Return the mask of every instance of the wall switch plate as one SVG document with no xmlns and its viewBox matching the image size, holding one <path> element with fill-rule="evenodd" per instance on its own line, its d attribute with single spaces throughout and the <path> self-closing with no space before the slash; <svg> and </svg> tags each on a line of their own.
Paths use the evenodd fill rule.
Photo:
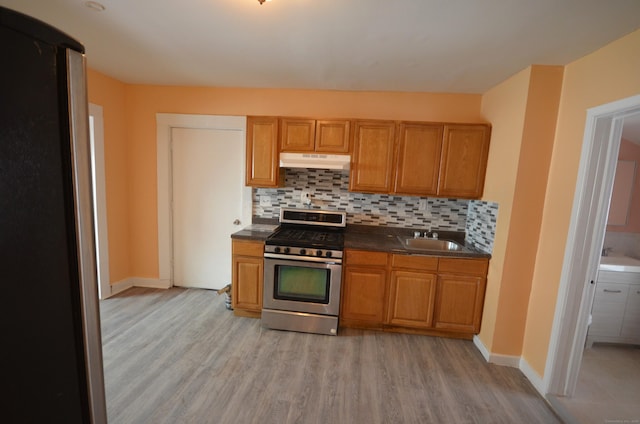
<svg viewBox="0 0 640 424">
<path fill-rule="evenodd" d="M 421 198 L 419 201 L 419 210 L 424 211 L 425 211 L 429 208 L 428 207 L 427 199 Z"/>
<path fill-rule="evenodd" d="M 268 196 L 263 196 L 260 196 L 260 206 L 263 206 L 268 207 L 272 205 L 271 200 L 272 199 Z"/>
</svg>

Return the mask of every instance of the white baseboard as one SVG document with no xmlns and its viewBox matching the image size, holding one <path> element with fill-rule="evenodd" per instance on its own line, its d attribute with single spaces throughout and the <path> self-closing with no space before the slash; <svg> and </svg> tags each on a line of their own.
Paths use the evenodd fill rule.
<svg viewBox="0 0 640 424">
<path fill-rule="evenodd" d="M 521 371 L 543 398 L 546 398 L 544 379 L 535 371 L 533 369 L 524 358 L 520 358 L 519 368 Z"/>
<path fill-rule="evenodd" d="M 111 296 L 115 295 L 124 291 L 132 287 L 133 287 L 133 280 L 128 278 L 114 283 L 111 283 Z"/>
<path fill-rule="evenodd" d="M 497 354 L 489 352 L 489 351 L 483 343 L 481 339 L 476 335 L 473 339 L 474 344 L 481 353 L 487 362 L 503 366 L 507 366 L 519 369 L 532 384 L 537 391 L 544 397 L 546 396 L 545 392 L 543 379 L 533 370 L 526 360 L 519 356 Z"/>
<path fill-rule="evenodd" d="M 129 279 L 133 280 L 133 286 L 140 287 L 166 289 L 170 288 L 171 286 L 170 280 L 146 278 L 133 277 Z"/>
<path fill-rule="evenodd" d="M 487 362 L 490 362 L 490 353 L 480 338 L 476 335 L 474 335 L 473 340 L 474 345 L 476 346 Z"/>
<path fill-rule="evenodd" d="M 152 288 L 167 289 L 171 287 L 170 280 L 165 280 L 148 278 L 134 277 L 130 277 L 115 283 L 111 283 L 111 296 L 122 292 L 132 287 L 141 287 Z"/>
<path fill-rule="evenodd" d="M 498 354 L 492 353 L 488 350 L 479 337 L 476 334 L 473 339 L 474 344 L 478 349 L 481 353 L 487 362 L 492 363 L 498 365 L 519 368 L 520 358 L 519 356 L 515 356 Z"/>
</svg>

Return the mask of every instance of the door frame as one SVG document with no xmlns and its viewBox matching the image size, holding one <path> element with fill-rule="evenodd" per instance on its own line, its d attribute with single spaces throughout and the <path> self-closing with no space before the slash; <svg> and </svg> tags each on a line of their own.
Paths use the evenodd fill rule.
<svg viewBox="0 0 640 424">
<path fill-rule="evenodd" d="M 172 191 L 171 158 L 171 128 L 209 129 L 214 130 L 241 131 L 242 139 L 246 140 L 246 116 L 199 115 L 189 114 L 174 114 L 156 113 L 157 143 L 157 191 L 158 247 L 158 266 L 160 287 L 168 288 L 173 286 L 173 266 Z M 243 225 L 250 225 L 252 216 L 252 192 L 251 187 L 244 186 L 241 194 L 242 212 L 241 221 Z M 246 143 L 242 143 L 243 156 L 246 156 Z"/>
<path fill-rule="evenodd" d="M 93 137 L 92 156 L 91 160 L 95 177 L 94 196 L 95 211 L 96 255 L 99 286 L 99 296 L 101 300 L 110 297 L 112 293 L 110 281 L 109 264 L 107 214 L 106 191 L 105 161 L 104 146 L 104 130 L 103 107 L 95 104 L 89 103 L 89 114 L 93 119 Z"/>
<path fill-rule="evenodd" d="M 621 139 L 624 117 L 640 113 L 640 95 L 588 109 L 577 183 L 560 284 L 546 366 L 544 380 L 545 393 L 549 397 L 574 395 L 578 378 L 595 290 L 595 285 L 606 229 L 606 225 Z"/>
</svg>

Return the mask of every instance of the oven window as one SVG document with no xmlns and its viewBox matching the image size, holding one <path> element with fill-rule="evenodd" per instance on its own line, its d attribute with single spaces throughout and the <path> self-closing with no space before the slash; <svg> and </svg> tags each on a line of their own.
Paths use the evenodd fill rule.
<svg viewBox="0 0 640 424">
<path fill-rule="evenodd" d="M 276 272 L 274 296 L 276 299 L 328 303 L 329 297 L 330 273 L 329 269 L 292 266 L 280 265 L 276 265 Z"/>
</svg>

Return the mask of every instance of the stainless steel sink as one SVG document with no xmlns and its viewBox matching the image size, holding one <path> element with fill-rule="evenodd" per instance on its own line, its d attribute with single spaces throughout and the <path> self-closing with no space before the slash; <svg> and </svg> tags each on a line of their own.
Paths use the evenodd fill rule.
<svg viewBox="0 0 640 424">
<path fill-rule="evenodd" d="M 418 250 L 439 251 L 458 251 L 463 249 L 462 246 L 452 241 L 444 240 L 421 238 L 415 238 L 398 236 L 398 238 L 405 248 Z"/>
</svg>

